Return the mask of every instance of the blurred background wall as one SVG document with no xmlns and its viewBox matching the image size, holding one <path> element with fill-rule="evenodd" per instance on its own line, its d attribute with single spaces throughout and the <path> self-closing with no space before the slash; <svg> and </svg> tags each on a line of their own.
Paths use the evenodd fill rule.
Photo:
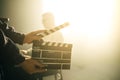
<svg viewBox="0 0 120 80">
<path fill-rule="evenodd" d="M 10 21 L 10 25 L 12 25 L 18 30 L 23 32 L 27 32 L 33 30 L 37 29 L 35 28 L 39 28 L 41 27 L 37 27 L 41 25 L 41 17 L 42 1 L 40 0 L 34 0 L 36 1 L 30 0 L 8 0 L 10 1 L 6 0 L 0 0 L 0 13 L 1 11 L 0 16 L 3 17 L 7 17 L 11 19 Z"/>
<path fill-rule="evenodd" d="M 0 17 L 5 17 L 10 18 L 10 20 L 9 25 L 14 26 L 16 30 L 17 31 L 23 33 L 27 33 L 31 31 L 36 30 L 41 28 L 41 18 L 42 4 L 42 0 L 0 0 Z M 26 44 L 22 46 L 22 47 L 18 45 L 21 49 L 27 49 L 32 45 L 28 45 Z"/>
</svg>

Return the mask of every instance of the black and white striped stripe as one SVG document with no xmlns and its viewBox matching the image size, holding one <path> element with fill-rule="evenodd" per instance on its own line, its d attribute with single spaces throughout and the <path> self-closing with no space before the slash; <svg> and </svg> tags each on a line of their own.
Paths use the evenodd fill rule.
<svg viewBox="0 0 120 80">
<path fill-rule="evenodd" d="M 68 47 L 72 44 L 65 43 L 61 43 L 53 42 L 44 42 L 40 45 L 43 46 L 50 46 L 54 47 L 52 46 L 57 47 Z"/>
<path fill-rule="evenodd" d="M 69 25 L 68 21 L 67 23 L 66 21 L 65 23 L 54 28 L 48 30 L 42 33 L 36 35 L 43 37 L 44 37 L 48 35 L 61 29 Z"/>
</svg>

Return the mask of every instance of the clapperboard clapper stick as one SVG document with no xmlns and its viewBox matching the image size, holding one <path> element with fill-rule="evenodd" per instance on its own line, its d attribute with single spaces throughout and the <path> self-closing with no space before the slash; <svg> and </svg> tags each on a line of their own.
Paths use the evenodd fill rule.
<svg viewBox="0 0 120 80">
<path fill-rule="evenodd" d="M 36 35 L 43 37 L 47 36 L 48 35 L 57 31 L 68 26 L 69 24 L 70 23 L 66 22 L 62 24 L 53 28 L 46 31 L 42 33 Z"/>
</svg>

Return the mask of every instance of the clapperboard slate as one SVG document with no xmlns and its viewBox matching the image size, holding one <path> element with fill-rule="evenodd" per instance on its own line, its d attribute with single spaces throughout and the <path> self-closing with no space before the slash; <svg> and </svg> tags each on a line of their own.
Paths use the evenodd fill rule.
<svg viewBox="0 0 120 80">
<path fill-rule="evenodd" d="M 47 65 L 47 69 L 70 69 L 71 61 L 72 44 L 63 43 L 51 42 L 34 41 L 33 43 L 32 52 L 32 58 L 37 59 L 37 60 L 42 62 L 43 63 Z"/>
<path fill-rule="evenodd" d="M 71 60 L 72 44 L 65 43 L 49 42 L 45 42 L 42 40 L 39 41 L 38 39 L 37 41 L 33 41 L 32 52 L 32 58 L 36 59 L 41 62 L 47 65 L 47 69 L 70 69 Z M 38 34 L 38 36 L 43 37 L 44 37 L 61 29 L 69 25 L 69 24 L 70 23 L 66 22 L 63 24 L 48 30 L 45 32 Z"/>
</svg>

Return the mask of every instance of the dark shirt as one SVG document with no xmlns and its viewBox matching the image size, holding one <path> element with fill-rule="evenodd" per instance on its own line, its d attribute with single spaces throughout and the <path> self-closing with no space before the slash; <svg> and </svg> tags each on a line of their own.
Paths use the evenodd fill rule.
<svg viewBox="0 0 120 80">
<path fill-rule="evenodd" d="M 15 65 L 16 65 L 24 61 L 25 59 L 20 53 L 18 48 L 14 43 L 12 40 L 5 36 L 2 30 L 0 28 L 0 64 L 3 65 L 10 65 L 8 66 L 12 65 L 10 66 Z"/>
<path fill-rule="evenodd" d="M 11 71 L 12 69 L 12 73 L 14 69 L 13 69 L 15 65 L 16 65 L 24 61 L 25 59 L 20 53 L 18 48 L 15 44 L 15 43 L 22 44 L 24 37 L 24 35 L 19 33 L 15 32 L 13 28 L 8 26 L 8 24 L 0 19 L 0 80 L 8 80 L 9 76 L 12 76 L 7 74 L 10 74 L 8 73 L 9 71 L 11 75 Z"/>
<path fill-rule="evenodd" d="M 0 30 L 0 80 L 9 80 L 10 79 L 15 80 L 15 74 L 12 73 L 16 71 L 12 71 L 15 70 L 14 66 L 24 61 L 25 59 L 20 53 L 18 48 L 12 40 L 5 36 L 5 35 L 1 29 Z"/>
<path fill-rule="evenodd" d="M 16 32 L 13 27 L 8 26 L 8 24 L 3 22 L 3 21 L 0 20 L 0 80 L 35 80 L 36 77 L 34 76 L 32 76 L 27 73 L 20 67 L 16 67 L 14 66 L 24 61 L 26 59 L 20 54 L 19 49 L 16 45 L 16 43 L 21 44 L 23 44 L 23 42 L 25 35 L 21 33 Z"/>
<path fill-rule="evenodd" d="M 7 37 L 9 37 L 14 43 L 23 44 L 23 42 L 25 35 L 21 33 L 15 31 L 14 27 L 9 26 L 8 24 L 0 20 L 0 28 L 4 33 Z"/>
<path fill-rule="evenodd" d="M 2 19 L 0 19 L 0 47 L 1 45 L 0 50 L 0 60 L 1 58 L 0 62 L 3 64 L 13 65 L 18 64 L 25 60 L 25 59 L 20 53 L 18 48 L 15 44 L 15 43 L 22 44 L 23 44 L 24 34 L 23 34 L 16 32 L 15 32 L 14 28 L 13 28 L 9 26 L 8 25 L 6 22 L 2 21 Z"/>
</svg>

